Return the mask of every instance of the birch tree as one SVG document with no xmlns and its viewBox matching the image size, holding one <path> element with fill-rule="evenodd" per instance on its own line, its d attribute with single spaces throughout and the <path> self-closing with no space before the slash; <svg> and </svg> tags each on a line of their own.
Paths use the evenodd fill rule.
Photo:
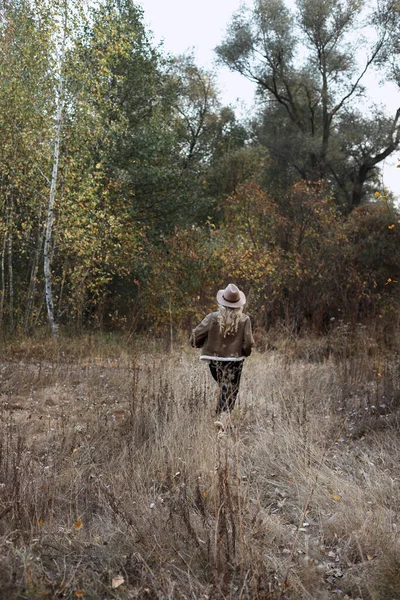
<svg viewBox="0 0 400 600">
<path fill-rule="evenodd" d="M 5 316 L 8 329 L 12 330 L 27 296 L 27 288 L 19 265 L 30 261 L 37 252 L 36 242 L 41 246 L 41 213 L 47 180 L 46 173 L 49 162 L 48 147 L 51 131 L 50 120 L 53 113 L 52 95 L 51 36 L 52 32 L 47 12 L 35 2 L 29 2 L 10 0 L 0 8 L 0 46 L 3 59 L 0 63 L 0 141 L 0 233 L 1 239 L 0 324 Z"/>
</svg>

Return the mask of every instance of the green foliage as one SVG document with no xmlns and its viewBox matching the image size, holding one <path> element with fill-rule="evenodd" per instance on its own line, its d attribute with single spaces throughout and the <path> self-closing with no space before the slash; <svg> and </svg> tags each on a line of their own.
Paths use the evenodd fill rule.
<svg viewBox="0 0 400 600">
<path fill-rule="evenodd" d="M 0 89 L 0 234 L 1 261 L 0 323 L 3 319 L 6 299 L 8 299 L 8 328 L 13 329 L 15 316 L 22 318 L 24 302 L 32 287 L 36 263 L 35 247 L 41 244 L 44 212 L 44 199 L 48 185 L 49 168 L 49 154 L 52 131 L 51 117 L 54 109 L 53 87 L 55 82 L 52 66 L 53 45 L 50 12 L 44 7 L 39 12 L 37 4 L 23 1 L 10 1 L 1 10 L 0 40 L 1 50 L 0 75 L 2 82 Z M 29 287 L 23 284 L 27 275 L 30 280 Z M 18 294 L 19 304 L 14 306 L 14 299 Z"/>
<path fill-rule="evenodd" d="M 148 247 L 148 270 L 143 292 L 142 301 L 146 307 L 147 326 L 161 328 L 172 323 L 190 328 L 199 320 L 214 300 L 223 263 L 218 251 L 218 244 L 213 227 L 209 225 L 207 229 L 193 227 L 188 230 L 181 230 L 177 228 L 171 236 L 163 238 L 161 246 Z"/>
<path fill-rule="evenodd" d="M 294 331 L 305 327 L 326 328 L 333 318 L 390 320 L 398 317 L 400 268 L 397 211 L 384 194 L 367 206 L 358 206 L 365 192 L 373 196 L 376 167 L 398 144 L 397 116 L 394 121 L 378 111 L 370 117 L 351 104 L 359 89 L 352 53 L 344 42 L 358 17 L 361 4 L 302 0 L 295 16 L 280 1 L 256 3 L 253 13 L 243 10 L 234 17 L 227 38 L 218 51 L 223 61 L 258 82 L 263 95 L 269 97 L 260 118 L 250 125 L 238 120 L 233 109 L 220 104 L 214 75 L 196 65 L 192 56 L 168 57 L 152 45 L 140 8 L 128 0 L 34 2 L 11 0 L 0 8 L 1 87 L 0 92 L 0 328 L 31 330 L 46 322 L 43 260 L 56 127 L 61 106 L 60 158 L 54 201 L 54 223 L 49 248 L 55 317 L 62 325 L 143 328 L 159 331 L 190 326 L 215 306 L 215 292 L 232 279 L 246 290 L 256 323 L 264 328 L 281 321 Z M 397 25 L 397 15 L 382 11 L 372 22 L 378 32 Z M 372 62 L 389 67 L 387 34 Z M 348 216 L 337 208 L 338 198 L 354 209 Z M 302 47 L 305 53 L 302 65 L 297 58 Z M 65 56 L 60 52 L 65 35 Z"/>
<path fill-rule="evenodd" d="M 369 184 L 373 179 L 376 184 L 377 166 L 400 145 L 399 112 L 390 117 L 382 115 L 380 110 L 373 107 L 373 99 L 367 98 L 363 83 L 366 72 L 379 68 L 383 74 L 398 58 L 398 49 L 392 42 L 398 38 L 399 13 L 391 3 L 379 5 L 375 10 L 368 2 L 352 0 L 341 1 L 299 0 L 295 11 L 290 11 L 282 0 L 267 1 L 257 0 L 252 10 L 243 8 L 233 18 L 224 41 L 216 48 L 220 61 L 257 84 L 260 96 L 265 100 L 255 127 L 257 140 L 268 149 L 271 160 L 268 178 L 284 188 L 296 182 L 299 177 L 307 181 L 326 180 L 338 200 L 348 212 L 360 204 L 370 190 Z M 387 77 L 393 77 L 393 68 Z"/>
</svg>

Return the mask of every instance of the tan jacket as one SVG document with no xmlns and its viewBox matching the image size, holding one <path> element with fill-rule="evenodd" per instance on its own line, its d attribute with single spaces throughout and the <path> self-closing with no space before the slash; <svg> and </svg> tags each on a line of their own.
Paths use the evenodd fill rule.
<svg viewBox="0 0 400 600">
<path fill-rule="evenodd" d="M 251 322 L 248 315 L 242 315 L 237 332 L 224 338 L 220 332 L 218 318 L 218 312 L 216 311 L 207 315 L 203 320 L 192 332 L 190 339 L 191 345 L 198 348 L 202 346 L 202 353 L 201 358 L 231 359 L 235 360 L 242 359 L 250 355 L 254 342 L 252 332 Z"/>
</svg>

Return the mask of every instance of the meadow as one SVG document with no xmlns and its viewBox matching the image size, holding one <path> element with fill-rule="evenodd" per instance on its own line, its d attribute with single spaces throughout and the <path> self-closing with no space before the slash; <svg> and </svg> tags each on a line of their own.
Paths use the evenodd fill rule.
<svg viewBox="0 0 400 600">
<path fill-rule="evenodd" d="M 0 352 L 0 596 L 3 600 L 81 598 L 88 600 L 137 599 L 175 600 L 328 599 L 398 600 L 400 596 L 400 552 L 398 508 L 400 503 L 400 374 L 396 339 L 386 351 L 375 334 L 360 326 L 353 330 L 341 323 L 325 338 L 297 338 L 281 333 L 268 341 L 258 340 L 257 349 L 245 363 L 238 406 L 232 414 L 233 432 L 221 435 L 214 426 L 216 387 L 205 366 L 183 337 L 171 352 L 160 340 L 130 339 L 104 335 L 4 340 Z"/>
</svg>

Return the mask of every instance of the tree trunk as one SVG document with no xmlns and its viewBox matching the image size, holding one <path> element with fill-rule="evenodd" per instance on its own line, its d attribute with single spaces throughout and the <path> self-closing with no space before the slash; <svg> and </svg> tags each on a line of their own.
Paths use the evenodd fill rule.
<svg viewBox="0 0 400 600">
<path fill-rule="evenodd" d="M 172 304 L 170 299 L 169 301 L 169 319 L 170 339 L 170 352 L 173 352 L 174 346 L 173 326 L 172 308 Z"/>
<path fill-rule="evenodd" d="M 329 99 L 328 88 L 328 76 L 327 71 L 325 50 L 322 50 L 321 66 L 322 80 L 322 140 L 319 159 L 319 178 L 323 180 L 326 176 L 326 169 L 331 129 L 331 122 L 332 118 L 328 108 Z"/>
<path fill-rule="evenodd" d="M 370 169 L 367 164 L 362 164 L 358 170 L 357 177 L 353 185 L 352 194 L 352 202 L 350 210 L 359 206 L 361 203 L 365 195 L 364 184 L 367 179 L 368 174 Z"/>
<path fill-rule="evenodd" d="M 357 177 L 353 185 L 352 196 L 352 202 L 351 209 L 352 209 L 360 205 L 365 195 L 364 185 L 367 180 L 370 173 L 376 166 L 378 164 L 384 160 L 399 147 L 400 141 L 400 128 L 399 124 L 400 118 L 400 107 L 396 112 L 392 125 L 392 129 L 386 148 L 374 156 L 371 156 L 365 159 L 358 169 Z"/>
<path fill-rule="evenodd" d="M 60 75 L 57 95 L 58 103 L 56 117 L 56 124 L 54 144 L 53 163 L 49 199 L 47 209 L 47 216 L 45 225 L 44 244 L 44 263 L 45 293 L 47 312 L 49 324 L 53 335 L 58 336 L 58 326 L 55 316 L 52 288 L 51 263 L 52 232 L 54 223 L 55 213 L 55 202 L 59 160 L 63 111 L 63 66 L 65 54 L 66 32 L 66 23 L 64 23 L 64 30 L 61 50 Z"/>
<path fill-rule="evenodd" d="M 9 329 L 12 333 L 14 329 L 14 290 L 13 273 L 12 250 L 13 244 L 12 233 L 10 230 L 8 233 L 7 245 L 8 267 L 8 273 L 9 295 Z"/>
<path fill-rule="evenodd" d="M 0 304 L 0 329 L 1 329 L 3 322 L 4 303 L 5 297 L 5 259 L 7 239 L 7 232 L 5 232 L 4 237 L 2 250 L 0 262 L 1 262 L 1 281 Z"/>
<path fill-rule="evenodd" d="M 54 145 L 54 152 L 52 176 L 45 228 L 44 255 L 44 263 L 45 293 L 48 319 L 53 336 L 58 334 L 58 326 L 55 319 L 52 289 L 51 262 L 51 256 L 52 232 L 54 221 L 54 207 L 57 181 L 59 157 L 59 152 L 62 121 L 62 107 L 60 99 L 57 111 L 57 118 L 56 133 Z"/>
<path fill-rule="evenodd" d="M 31 320 L 37 283 L 37 276 L 41 252 L 42 252 L 43 242 L 43 234 L 41 224 L 41 215 L 42 209 L 40 209 L 39 220 L 36 244 L 36 249 L 34 255 L 28 292 L 28 296 L 26 306 L 24 324 L 24 328 L 26 332 L 28 332 L 31 324 Z"/>
<path fill-rule="evenodd" d="M 13 262 L 12 258 L 13 248 L 12 221 L 13 223 L 13 210 L 14 206 L 12 198 L 11 200 L 8 218 L 7 249 L 8 269 L 9 303 L 9 329 L 12 333 L 14 329 L 14 291 L 13 268 Z"/>
</svg>

